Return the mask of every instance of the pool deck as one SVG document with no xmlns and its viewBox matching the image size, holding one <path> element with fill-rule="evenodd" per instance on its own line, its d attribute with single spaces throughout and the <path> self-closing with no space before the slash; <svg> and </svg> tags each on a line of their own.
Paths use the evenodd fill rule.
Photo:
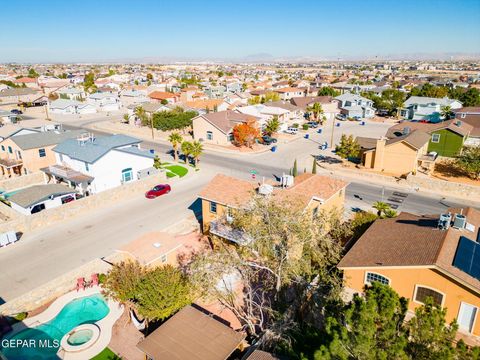
<svg viewBox="0 0 480 360">
<path fill-rule="evenodd" d="M 121 316 L 125 308 L 116 302 L 110 299 L 106 299 L 110 311 L 104 318 L 94 323 L 100 328 L 100 335 L 97 341 L 87 349 L 76 352 L 66 352 L 61 348 L 57 354 L 63 359 L 68 360 L 85 360 L 93 357 L 102 351 L 107 347 L 111 339 L 113 325 Z M 23 322 L 17 323 L 12 326 L 13 332 L 7 335 L 10 337 L 27 328 L 35 327 L 51 320 L 56 317 L 66 304 L 76 299 L 101 293 L 101 288 L 97 286 L 78 291 L 72 291 L 56 299 L 46 310 L 39 314 L 30 318 L 26 318 Z"/>
</svg>

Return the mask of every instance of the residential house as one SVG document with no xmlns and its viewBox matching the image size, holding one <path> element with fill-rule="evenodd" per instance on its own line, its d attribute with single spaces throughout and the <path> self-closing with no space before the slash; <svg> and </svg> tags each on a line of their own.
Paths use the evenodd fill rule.
<svg viewBox="0 0 480 360">
<path fill-rule="evenodd" d="M 294 105 L 290 102 L 281 100 L 277 101 L 270 101 L 263 104 L 263 106 L 280 108 L 285 110 L 288 111 L 284 116 L 286 122 L 297 123 L 303 120 L 304 111 L 301 107 Z"/>
<path fill-rule="evenodd" d="M 416 173 L 418 169 L 425 168 L 428 172 L 432 167 L 436 157 L 428 155 L 428 145 L 430 138 L 430 134 L 417 130 L 398 137 L 388 139 L 384 137 L 379 139 L 363 137 L 357 137 L 356 140 L 361 148 L 360 154 L 361 164 L 367 168 L 394 175 L 402 175 L 410 173 Z"/>
<path fill-rule="evenodd" d="M 375 108 L 373 108 L 373 101 L 359 95 L 350 93 L 345 93 L 334 98 L 340 101 L 339 105 L 341 113 L 348 117 L 371 118 L 375 116 Z"/>
<path fill-rule="evenodd" d="M 169 92 L 159 91 L 154 91 L 150 93 L 149 92 L 148 97 L 154 102 L 163 102 L 172 103 L 170 104 L 176 103 L 178 95 Z"/>
<path fill-rule="evenodd" d="M 82 101 L 86 98 L 86 94 L 84 90 L 79 88 L 76 88 L 71 87 L 67 88 L 62 88 L 58 90 L 54 91 L 59 95 L 60 99 L 64 99 Z"/>
<path fill-rule="evenodd" d="M 230 327 L 213 316 L 203 308 L 198 305 L 194 304 L 185 307 L 170 318 L 154 331 L 138 343 L 137 347 L 145 354 L 146 358 L 153 360 L 174 359 L 205 360 L 228 360 L 234 351 L 241 348 L 241 344 L 246 336 L 244 333 L 235 331 Z"/>
<path fill-rule="evenodd" d="M 57 207 L 67 202 L 75 200 L 77 192 L 73 189 L 60 184 L 47 184 L 43 185 L 36 185 L 21 189 L 17 191 L 13 194 L 8 196 L 7 199 L 13 209 L 24 215 L 29 215 L 40 212 L 40 211 Z"/>
<path fill-rule="evenodd" d="M 188 101 L 184 102 L 185 107 L 192 110 L 196 111 L 200 113 L 204 113 L 216 111 L 224 111 L 228 109 L 228 104 L 222 99 L 208 99 L 204 100 L 200 100 Z"/>
<path fill-rule="evenodd" d="M 180 258 L 188 257 L 193 253 L 203 248 L 204 246 L 198 233 L 192 233 L 180 235 L 175 235 L 164 232 L 151 232 L 142 235 L 138 238 L 118 249 L 117 252 L 124 255 L 122 260 L 128 260 L 137 261 L 143 266 L 150 267 L 154 267 L 166 265 L 178 266 Z"/>
<path fill-rule="evenodd" d="M 204 93 L 210 98 L 223 98 L 224 94 L 227 90 L 227 89 L 225 86 L 221 85 L 213 86 L 215 85 L 210 85 L 203 89 Z"/>
<path fill-rule="evenodd" d="M 30 88 L 8 88 L 0 91 L 0 101 L 2 105 L 12 105 L 12 104 L 16 105 L 22 103 L 26 103 L 34 101 L 35 99 L 39 97 L 39 93 L 35 90 Z"/>
<path fill-rule="evenodd" d="M 3 175 L 9 176 L 27 174 L 38 171 L 43 167 L 51 165 L 55 163 L 55 156 L 52 151 L 54 146 L 67 139 L 74 138 L 81 134 L 82 130 L 66 131 L 55 131 L 35 132 L 32 130 L 26 130 L 20 129 L 17 133 L 12 135 L 0 142 L 0 165 Z"/>
<path fill-rule="evenodd" d="M 289 176 L 285 177 L 289 183 L 287 187 L 283 187 L 278 184 L 260 184 L 255 181 L 250 181 L 231 177 L 218 173 L 199 194 L 202 204 L 202 228 L 204 232 L 209 232 L 234 242 L 241 244 L 248 240 L 223 225 L 222 218 L 230 221 L 233 214 L 232 210 L 241 208 L 247 205 L 256 193 L 271 197 L 277 201 L 292 201 L 299 202 L 315 216 L 320 210 L 330 210 L 334 208 L 343 209 L 345 197 L 346 182 L 325 176 L 308 174 L 302 174 L 294 178 Z"/>
<path fill-rule="evenodd" d="M 150 100 L 147 96 L 147 92 L 144 90 L 129 89 L 127 90 L 123 90 L 120 94 L 120 99 L 123 105 L 126 106 L 134 104 L 140 104 L 145 103 L 150 101 Z"/>
<path fill-rule="evenodd" d="M 28 88 L 33 88 L 37 89 L 39 88 L 38 83 L 36 78 L 25 77 L 21 77 L 19 78 L 14 80 L 13 82 L 18 85 L 24 86 Z"/>
<path fill-rule="evenodd" d="M 256 105 L 241 106 L 236 108 L 236 111 L 244 114 L 253 116 L 257 118 L 258 120 L 259 127 L 263 130 L 269 120 L 273 119 L 273 117 L 277 117 L 280 124 L 280 131 L 286 130 L 292 124 L 288 121 L 290 117 L 290 111 L 287 110 L 281 107 L 269 106 L 262 104 L 258 104 Z"/>
<path fill-rule="evenodd" d="M 108 112 L 111 111 L 116 111 L 120 109 L 121 105 L 120 99 L 116 94 L 107 92 L 99 92 L 92 94 L 87 97 L 87 102 L 93 105 L 100 111 Z"/>
<path fill-rule="evenodd" d="M 231 144 L 233 140 L 233 129 L 237 124 L 248 123 L 258 128 L 257 118 L 253 116 L 244 114 L 230 110 L 214 112 L 199 115 L 192 119 L 193 133 L 194 138 L 207 144 L 213 144 L 226 146 Z"/>
<path fill-rule="evenodd" d="M 335 99 L 330 96 L 308 96 L 304 97 L 293 97 L 290 101 L 293 105 L 297 106 L 307 113 L 307 109 L 312 106 L 316 103 L 319 103 L 322 107 L 325 117 L 330 120 L 334 118 L 340 111 L 339 107 L 341 102 Z"/>
<path fill-rule="evenodd" d="M 436 98 L 416 96 L 412 96 L 404 102 L 401 112 L 401 116 L 405 119 L 412 120 L 427 120 L 431 122 L 439 122 L 440 120 L 444 120 L 441 115 L 442 108 L 449 106 L 453 109 L 459 109 L 462 107 L 462 103 L 458 100 L 446 98 Z"/>
<path fill-rule="evenodd" d="M 392 139 L 403 136 L 408 133 L 417 130 L 427 133 L 431 136 L 428 146 L 428 152 L 430 153 L 435 152 L 438 156 L 453 157 L 459 154 L 464 144 L 472 130 L 472 126 L 458 119 L 453 119 L 437 123 L 406 122 L 402 122 L 389 128 L 386 134 L 387 138 Z"/>
<path fill-rule="evenodd" d="M 464 107 L 454 111 L 456 119 L 472 126 L 472 129 L 467 139 L 465 140 L 464 145 L 475 146 L 480 146 L 480 107 Z"/>
<path fill-rule="evenodd" d="M 461 333 L 480 336 L 479 312 L 480 308 L 480 245 L 479 241 L 480 211 L 473 208 L 451 209 L 445 214 L 420 216 L 404 212 L 394 218 L 376 220 L 352 247 L 338 264 L 338 268 L 342 271 L 347 294 L 362 293 L 365 285 L 369 285 L 376 281 L 390 286 L 401 296 L 409 299 L 408 308 L 410 315 L 430 297 L 438 305 L 446 309 L 446 322 L 457 321 Z"/>
<path fill-rule="evenodd" d="M 48 103 L 48 110 L 53 114 L 75 115 L 80 114 L 92 114 L 97 112 L 97 107 L 90 103 L 80 102 L 76 100 L 57 99 Z"/>
<path fill-rule="evenodd" d="M 60 143 L 53 148 L 56 163 L 41 169 L 47 176 L 47 182 L 52 180 L 56 182 L 63 181 L 83 194 L 97 193 L 106 190 L 137 180 L 148 174 L 154 173 L 153 162 L 155 156 L 152 152 L 140 149 L 141 140 L 125 135 L 102 136 L 97 138 L 92 135 L 85 133 L 75 139 L 69 139 Z"/>
<path fill-rule="evenodd" d="M 0 110 L 0 122 L 3 124 L 7 124 L 14 123 L 17 121 L 18 117 L 18 115 L 13 113 L 9 111 Z"/>
<path fill-rule="evenodd" d="M 280 99 L 285 101 L 289 100 L 294 97 L 298 97 L 306 95 L 305 94 L 303 90 L 298 88 L 292 87 L 283 87 L 285 88 L 274 89 L 273 91 L 279 94 L 280 95 Z"/>
</svg>

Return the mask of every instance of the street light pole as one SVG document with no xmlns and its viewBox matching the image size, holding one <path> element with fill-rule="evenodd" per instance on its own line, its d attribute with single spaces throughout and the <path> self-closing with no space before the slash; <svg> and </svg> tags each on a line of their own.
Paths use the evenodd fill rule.
<svg viewBox="0 0 480 360">
<path fill-rule="evenodd" d="M 334 143 L 333 145 L 334 140 L 334 136 L 335 120 L 335 114 L 332 121 L 331 141 L 331 146 L 333 149 Z"/>
</svg>

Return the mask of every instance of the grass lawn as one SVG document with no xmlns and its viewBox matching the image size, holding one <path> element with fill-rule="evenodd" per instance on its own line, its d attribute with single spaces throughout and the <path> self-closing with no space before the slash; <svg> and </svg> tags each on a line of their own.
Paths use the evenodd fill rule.
<svg viewBox="0 0 480 360">
<path fill-rule="evenodd" d="M 122 359 L 118 356 L 108 348 L 105 348 L 103 351 L 91 359 L 92 360 L 119 360 Z"/>
<path fill-rule="evenodd" d="M 179 165 L 169 165 L 163 167 L 169 171 L 168 173 L 167 171 L 167 177 L 171 177 L 176 176 L 182 177 L 186 175 L 188 173 L 188 169 L 186 167 Z M 175 175 L 171 175 L 172 172 Z"/>
</svg>

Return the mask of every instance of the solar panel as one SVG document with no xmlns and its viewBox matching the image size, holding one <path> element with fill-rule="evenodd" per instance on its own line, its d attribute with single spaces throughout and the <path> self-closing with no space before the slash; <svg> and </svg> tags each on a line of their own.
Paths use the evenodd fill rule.
<svg viewBox="0 0 480 360">
<path fill-rule="evenodd" d="M 480 280 L 480 243 L 471 240 L 463 236 L 461 236 L 459 241 L 453 263 L 453 267 L 454 266 L 468 274 L 476 279 Z"/>
</svg>

